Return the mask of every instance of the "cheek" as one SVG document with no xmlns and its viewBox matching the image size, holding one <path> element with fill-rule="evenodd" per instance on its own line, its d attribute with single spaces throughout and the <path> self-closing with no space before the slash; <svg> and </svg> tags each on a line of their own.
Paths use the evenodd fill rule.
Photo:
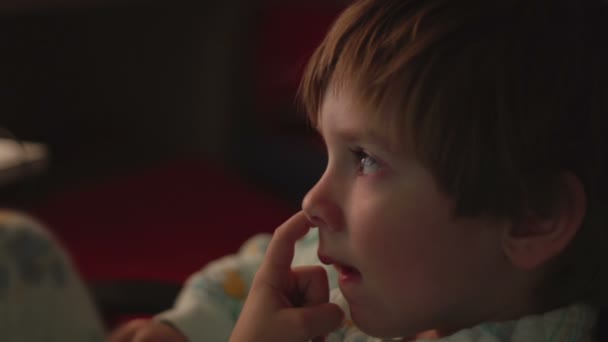
<svg viewBox="0 0 608 342">
<path fill-rule="evenodd" d="M 427 246 L 444 235 L 442 231 L 449 222 L 449 205 L 438 196 L 433 196 L 427 192 L 421 193 L 415 189 L 403 189 L 395 188 L 382 191 L 371 191 L 363 187 L 352 195 L 358 200 L 352 202 L 347 215 L 347 226 L 351 228 L 351 238 L 356 238 L 364 245 L 373 245 L 377 244 L 390 246 L 395 245 L 418 245 Z"/>
<path fill-rule="evenodd" d="M 459 244 L 456 240 L 462 238 L 450 220 L 449 206 L 436 198 L 429 198 L 428 193 L 419 195 L 412 192 L 413 197 L 401 194 L 396 195 L 376 196 L 362 194 L 359 198 L 365 198 L 352 207 L 350 219 L 350 240 L 352 251 L 362 263 L 374 273 L 386 273 L 398 278 L 402 273 L 406 273 L 406 277 L 416 274 L 421 277 L 426 273 L 433 273 L 435 268 L 444 263 L 451 258 L 454 246 Z"/>
<path fill-rule="evenodd" d="M 406 260 L 420 252 L 420 250 L 432 243 L 432 233 L 426 228 L 433 223 L 428 221 L 433 217 L 427 214 L 426 210 L 412 201 L 406 201 L 402 198 L 362 196 L 359 198 L 366 198 L 352 207 L 351 215 L 348 219 L 350 229 L 349 233 L 352 252 L 360 257 L 364 257 L 367 261 L 375 264 L 369 266 L 381 267 L 385 264 L 389 266 Z"/>
</svg>

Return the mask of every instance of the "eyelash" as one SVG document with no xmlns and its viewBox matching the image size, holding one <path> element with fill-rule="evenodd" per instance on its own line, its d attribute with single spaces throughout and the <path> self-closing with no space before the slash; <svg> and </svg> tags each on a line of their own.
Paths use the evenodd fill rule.
<svg viewBox="0 0 608 342">
<path fill-rule="evenodd" d="M 351 150 L 354 156 L 357 163 L 357 170 L 359 174 L 364 175 L 369 175 L 378 172 L 381 167 L 380 163 L 376 159 L 360 148 L 356 148 Z M 365 167 L 374 167 L 375 169 L 374 171 L 370 172 L 365 171 Z"/>
</svg>

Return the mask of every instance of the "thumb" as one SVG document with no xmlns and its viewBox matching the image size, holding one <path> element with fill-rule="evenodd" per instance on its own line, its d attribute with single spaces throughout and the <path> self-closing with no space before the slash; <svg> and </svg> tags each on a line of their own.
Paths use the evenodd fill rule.
<svg viewBox="0 0 608 342">
<path fill-rule="evenodd" d="M 343 322 L 344 314 L 343 310 L 337 305 L 332 303 L 324 303 L 319 305 L 295 308 L 285 310 L 284 314 L 290 317 L 286 318 L 294 324 L 294 332 L 297 336 L 297 340 L 309 340 L 319 336 L 323 336 L 339 328 Z"/>
</svg>

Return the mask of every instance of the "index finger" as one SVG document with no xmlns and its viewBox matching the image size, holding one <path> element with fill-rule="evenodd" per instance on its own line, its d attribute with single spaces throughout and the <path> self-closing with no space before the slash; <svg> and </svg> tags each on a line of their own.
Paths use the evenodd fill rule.
<svg viewBox="0 0 608 342">
<path fill-rule="evenodd" d="M 294 256 L 295 243 L 307 233 L 311 226 L 303 211 L 300 211 L 276 229 L 266 251 L 266 255 L 259 271 L 265 272 L 266 280 L 275 283 L 275 280 L 282 280 L 285 274 L 291 271 L 291 266 Z"/>
</svg>

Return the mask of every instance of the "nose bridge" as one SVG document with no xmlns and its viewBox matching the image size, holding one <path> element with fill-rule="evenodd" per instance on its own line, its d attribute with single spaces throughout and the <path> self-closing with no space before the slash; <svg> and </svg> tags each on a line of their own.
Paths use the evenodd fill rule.
<svg viewBox="0 0 608 342">
<path fill-rule="evenodd" d="M 316 204 L 322 197 L 327 196 L 323 193 L 328 190 L 325 189 L 329 171 L 327 168 L 321 176 L 304 197 L 302 205 L 303 210 L 308 213 L 312 214 L 313 208 Z"/>
<path fill-rule="evenodd" d="M 312 223 L 319 226 L 336 227 L 339 225 L 340 206 L 340 179 L 331 168 L 328 168 L 317 182 L 306 195 L 303 201 L 302 206 L 304 211 Z"/>
</svg>

